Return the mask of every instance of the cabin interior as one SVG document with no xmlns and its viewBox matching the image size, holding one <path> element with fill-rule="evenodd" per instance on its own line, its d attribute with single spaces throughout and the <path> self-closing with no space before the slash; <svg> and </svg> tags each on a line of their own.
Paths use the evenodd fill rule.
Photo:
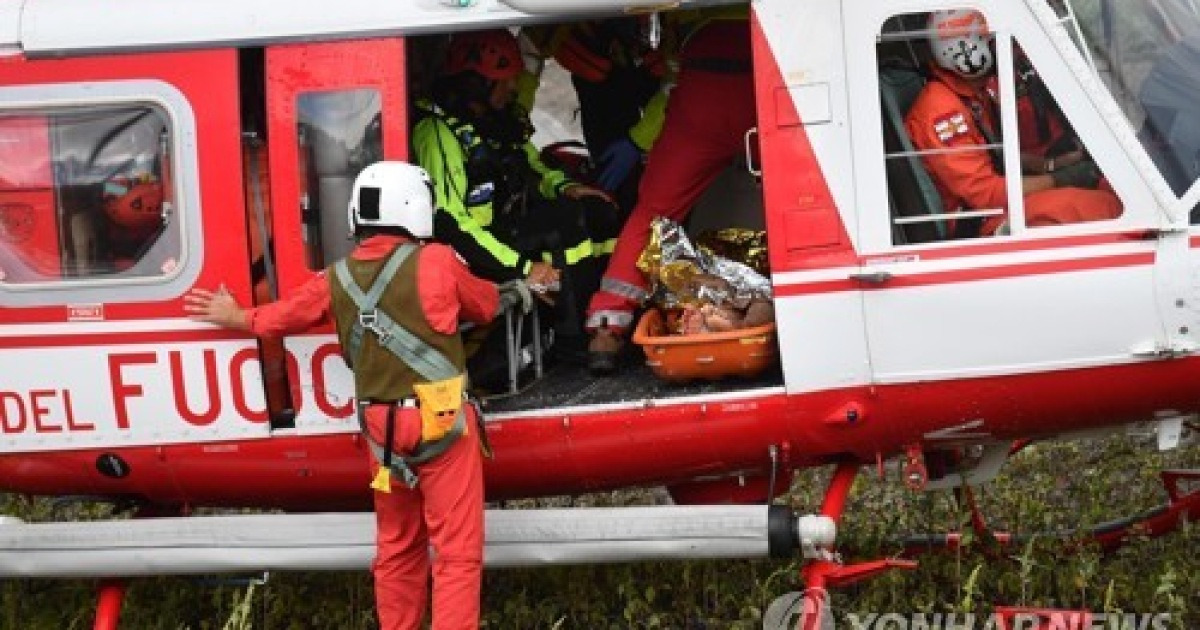
<svg viewBox="0 0 1200 630">
<path fill-rule="evenodd" d="M 543 306 L 537 317 L 511 317 L 489 335 L 468 365 L 472 380 L 490 411 L 505 412 L 643 400 L 768 387 L 782 386 L 783 376 L 778 364 L 753 379 L 732 377 L 713 381 L 670 383 L 655 377 L 638 345 L 627 344 L 617 374 L 598 378 L 589 373 L 581 355 L 555 352 L 550 313 Z M 309 205 L 304 210 L 305 258 L 310 269 L 319 269 L 348 252 L 352 243 L 345 238 L 345 209 L 356 172 L 382 155 L 384 109 L 378 91 L 368 89 L 314 91 L 297 96 L 297 123 L 305 178 L 301 185 Z M 690 215 L 685 226 L 690 235 L 728 227 L 765 230 L 761 182 L 748 171 L 745 156 L 738 156 L 712 185 Z M 530 118 L 534 127 L 533 142 L 540 147 L 563 143 L 580 144 L 583 138 L 579 122 L 579 107 L 569 73 L 551 59 L 545 61 Z M 405 96 L 410 114 L 416 102 L 429 96 L 432 80 L 440 70 L 449 38 L 445 34 L 405 38 Z M 241 50 L 243 122 L 250 134 L 261 139 L 268 131 L 269 108 L 262 89 L 267 83 L 267 62 L 261 49 Z"/>
</svg>

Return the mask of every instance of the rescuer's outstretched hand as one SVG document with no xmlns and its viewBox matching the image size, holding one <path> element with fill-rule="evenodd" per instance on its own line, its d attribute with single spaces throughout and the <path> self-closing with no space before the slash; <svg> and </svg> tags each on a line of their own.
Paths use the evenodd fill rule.
<svg viewBox="0 0 1200 630">
<path fill-rule="evenodd" d="M 191 319 L 211 323 L 226 328 L 241 330 L 249 330 L 244 311 L 223 285 L 215 291 L 211 291 L 201 288 L 194 288 L 184 295 L 184 310 Z"/>
</svg>

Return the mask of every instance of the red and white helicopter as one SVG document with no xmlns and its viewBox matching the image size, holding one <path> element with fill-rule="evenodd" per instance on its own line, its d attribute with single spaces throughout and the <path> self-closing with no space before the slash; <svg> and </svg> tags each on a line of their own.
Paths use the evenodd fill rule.
<svg viewBox="0 0 1200 630">
<path fill-rule="evenodd" d="M 923 80 L 925 15 L 962 4 L 946 0 L 756 0 L 750 2 L 758 124 L 747 136 L 747 162 L 725 178 L 719 221 L 767 229 L 781 368 L 757 379 L 669 387 L 642 370 L 596 382 L 566 368 L 548 371 L 523 391 L 490 404 L 486 428 L 496 457 L 486 467 L 489 498 L 537 497 L 643 485 L 666 485 L 680 504 L 758 503 L 761 513 L 710 512 L 715 537 L 748 522 L 776 547 L 804 552 L 809 587 L 837 586 L 900 563 L 890 560 L 843 566 L 831 553 L 847 493 L 860 467 L 900 455 L 906 481 L 919 490 L 982 483 L 995 475 L 1018 441 L 1060 438 L 1152 421 L 1165 447 L 1194 435 L 1200 403 L 1200 231 L 1191 221 L 1200 198 L 1190 111 L 1155 86 L 1186 84 L 1191 36 L 1200 30 L 1200 13 L 1186 0 L 1091 4 L 1089 14 L 1046 0 L 973 0 L 995 34 L 1005 170 L 1020 173 L 1016 65 L 1030 63 L 1123 204 L 1113 220 L 1046 227 L 1025 225 L 1019 176 L 1008 179 L 1010 233 L 989 238 L 945 239 L 947 217 L 902 126 L 904 113 Z M 455 30 L 554 22 L 724 3 L 638 0 L 343 0 L 335 6 L 313 0 L 17 0 L 0 6 L 0 379 L 0 491 L 104 497 L 185 513 L 198 506 L 253 506 L 306 512 L 366 509 L 365 448 L 351 415 L 350 380 L 331 329 L 266 343 L 185 319 L 180 297 L 192 287 L 224 285 L 244 303 L 274 300 L 347 251 L 343 211 L 352 180 L 369 159 L 406 157 L 410 94 L 431 39 Z M 17 533 L 0 564 L 1 576 L 89 575 L 121 576 L 274 566 L 355 566 L 370 551 L 368 536 L 319 559 L 251 556 L 216 567 L 209 553 L 128 564 L 113 547 L 91 564 L 81 548 L 56 561 L 35 554 L 37 535 Z M 800 518 L 760 509 L 795 468 L 837 466 L 820 512 Z M 1164 472 L 1170 500 L 1145 526 L 1158 533 L 1200 513 L 1195 471 Z M 108 593 L 97 626 L 115 625 L 120 590 Z M 696 523 L 703 513 L 689 508 L 681 508 L 679 523 Z M 1 532 L 33 532 L 33 525 L 4 522 Z M 625 517 L 597 528 L 630 526 Z"/>
</svg>

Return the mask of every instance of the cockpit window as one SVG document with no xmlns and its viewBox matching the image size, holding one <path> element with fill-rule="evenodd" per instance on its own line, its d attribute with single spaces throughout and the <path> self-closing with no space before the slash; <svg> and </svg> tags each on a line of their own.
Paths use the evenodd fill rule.
<svg viewBox="0 0 1200 630">
<path fill-rule="evenodd" d="M 1124 212 L 1123 206 L 1017 39 L 991 31 L 987 17 L 974 9 L 950 7 L 936 11 L 892 16 L 881 27 L 877 41 L 881 109 L 893 245 L 1017 235 L 1031 229 L 1113 220 Z M 1016 125 L 1007 129 L 1001 112 L 1009 107 L 1016 112 Z M 1000 69 L 1011 67 L 1011 85 L 1000 77 Z M 1019 199 L 1009 199 L 1010 191 L 1019 191 Z M 1013 220 L 1019 206 L 1021 217 Z"/>
<path fill-rule="evenodd" d="M 1086 44 L 1083 51 L 1137 132 L 1139 139 L 1177 195 L 1182 195 L 1200 176 L 1200 117 L 1195 106 L 1200 100 L 1200 3 L 1193 0 L 1144 0 L 1136 2 L 1111 2 L 1103 0 L 1073 0 L 1069 2 L 1052 2 L 1062 18 L 1076 22 Z"/>
<path fill-rule="evenodd" d="M 171 133 L 167 115 L 155 104 L 125 104 L 121 105 L 60 107 L 0 114 L 0 284 L 25 285 L 84 280 L 148 278 L 173 274 L 179 264 L 180 238 L 166 238 L 173 229 L 172 215 L 175 204 L 171 182 Z"/>
</svg>

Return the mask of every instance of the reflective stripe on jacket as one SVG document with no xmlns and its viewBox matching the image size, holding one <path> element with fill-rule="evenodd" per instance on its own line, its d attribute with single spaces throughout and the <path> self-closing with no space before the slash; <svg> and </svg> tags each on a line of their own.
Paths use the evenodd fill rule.
<svg viewBox="0 0 1200 630">
<path fill-rule="evenodd" d="M 538 193 L 549 199 L 556 198 L 563 189 L 572 183 L 562 171 L 551 169 L 542 163 L 536 147 L 527 140 L 519 146 L 498 147 L 477 133 L 473 125 L 451 116 L 435 105 L 424 103 L 419 105 L 418 114 L 421 118 L 414 128 L 411 137 L 416 162 L 428 171 L 433 181 L 436 207 L 435 232 L 440 240 L 449 244 L 465 259 L 473 271 L 498 281 L 526 277 L 532 262 L 490 231 L 499 204 L 507 201 L 496 196 L 506 194 L 496 176 L 514 165 L 504 165 L 501 154 L 524 156 L 520 167 L 529 169 L 538 182 Z"/>
</svg>

